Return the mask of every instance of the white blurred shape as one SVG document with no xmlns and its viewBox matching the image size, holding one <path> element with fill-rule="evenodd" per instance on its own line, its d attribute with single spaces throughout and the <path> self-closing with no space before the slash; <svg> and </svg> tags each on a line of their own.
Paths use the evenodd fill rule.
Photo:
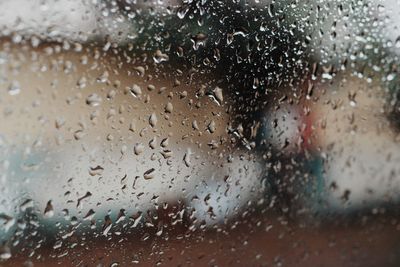
<svg viewBox="0 0 400 267">
<path fill-rule="evenodd" d="M 79 32 L 89 34 L 96 29 L 96 12 L 93 5 L 88 1 L 76 1 L 64 0 L 52 1 L 30 0 L 12 0 L 0 2 L 0 26 L 6 33 L 16 31 L 22 34 L 43 36 L 56 37 L 67 37 L 75 39 L 79 37 Z"/>
</svg>

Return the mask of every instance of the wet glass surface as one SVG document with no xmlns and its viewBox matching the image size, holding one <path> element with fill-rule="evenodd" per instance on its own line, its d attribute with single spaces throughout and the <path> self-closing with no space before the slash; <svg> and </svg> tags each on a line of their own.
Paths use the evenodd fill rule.
<svg viewBox="0 0 400 267">
<path fill-rule="evenodd" d="M 400 113 L 398 77 L 398 64 L 400 52 L 400 4 L 393 0 L 368 1 L 276 0 L 225 1 L 195 0 L 42 1 L 12 0 L 0 2 L 0 266 L 343 266 L 398 266 L 400 262 L 399 208 L 400 198 Z"/>
</svg>

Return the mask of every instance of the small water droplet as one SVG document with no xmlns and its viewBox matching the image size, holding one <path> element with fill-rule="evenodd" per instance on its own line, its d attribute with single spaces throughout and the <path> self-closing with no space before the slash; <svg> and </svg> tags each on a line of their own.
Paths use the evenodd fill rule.
<svg viewBox="0 0 400 267">
<path fill-rule="evenodd" d="M 85 88 L 87 84 L 87 81 L 86 77 L 82 77 L 77 81 L 77 85 L 79 89 L 81 89 Z"/>
<path fill-rule="evenodd" d="M 120 209 L 120 211 L 117 217 L 116 224 L 122 221 L 126 218 L 125 210 L 124 209 Z"/>
<path fill-rule="evenodd" d="M 141 87 L 136 84 L 133 84 L 132 88 L 130 89 L 130 93 L 131 92 L 133 96 L 138 97 L 142 94 L 142 92 Z"/>
<path fill-rule="evenodd" d="M 112 221 L 109 215 L 105 216 L 104 222 L 102 230 L 102 234 L 105 236 L 107 236 L 107 235 L 110 230 L 112 226 Z"/>
<path fill-rule="evenodd" d="M 187 149 L 187 150 L 184 156 L 183 160 L 186 166 L 189 167 L 191 166 L 191 161 L 190 156 L 192 153 L 190 149 Z"/>
<path fill-rule="evenodd" d="M 136 121 L 133 120 L 130 124 L 129 129 L 131 132 L 135 132 L 136 130 Z"/>
<path fill-rule="evenodd" d="M 165 107 L 165 112 L 168 113 L 172 113 L 173 109 L 173 107 L 172 103 L 168 102 Z"/>
<path fill-rule="evenodd" d="M 168 158 L 172 157 L 173 153 L 171 150 L 166 149 L 160 152 L 164 159 L 168 159 Z"/>
<path fill-rule="evenodd" d="M 156 125 L 158 121 L 157 117 L 155 113 L 152 113 L 149 118 L 149 123 L 153 128 L 157 126 Z"/>
<path fill-rule="evenodd" d="M 20 206 L 21 211 L 23 211 L 23 212 L 27 210 L 28 208 L 32 208 L 34 205 L 34 204 L 32 199 L 28 199 L 24 201 Z"/>
<path fill-rule="evenodd" d="M 98 165 L 95 167 L 90 167 L 89 172 L 90 175 L 93 176 L 97 175 L 101 175 L 104 169 L 102 166 Z"/>
<path fill-rule="evenodd" d="M 195 130 L 199 130 L 198 122 L 195 120 L 192 122 L 192 128 Z"/>
<path fill-rule="evenodd" d="M 169 56 L 168 55 L 163 53 L 159 50 L 157 50 L 153 57 L 153 58 L 155 62 L 155 63 L 160 64 L 158 63 L 164 62 L 169 60 Z"/>
<path fill-rule="evenodd" d="M 180 7 L 177 12 L 177 15 L 179 19 L 183 19 L 186 15 L 188 13 L 190 6 L 188 5 L 184 5 Z"/>
<path fill-rule="evenodd" d="M 134 69 L 138 74 L 139 75 L 143 77 L 145 74 L 145 68 L 142 66 L 136 66 L 138 67 L 134 67 Z"/>
<path fill-rule="evenodd" d="M 52 203 L 52 202 L 50 199 L 47 203 L 47 204 L 44 211 L 44 215 L 46 218 L 50 218 L 54 216 L 54 209 Z"/>
<path fill-rule="evenodd" d="M 6 232 L 14 225 L 15 221 L 16 220 L 12 217 L 8 215 L 4 214 L 0 214 L 0 219 L 1 225 L 5 231 Z"/>
<path fill-rule="evenodd" d="M 0 247 L 0 258 L 1 260 L 5 260 L 10 259 L 12 255 L 11 252 L 10 248 L 7 246 L 5 245 Z"/>
<path fill-rule="evenodd" d="M 79 198 L 78 197 L 77 203 L 77 207 L 81 207 L 81 204 L 83 200 L 88 198 L 92 196 L 91 192 L 87 191 L 85 195 Z"/>
<path fill-rule="evenodd" d="M 169 144 L 169 138 L 165 138 L 161 141 L 160 145 L 161 147 L 166 148 Z"/>
<path fill-rule="evenodd" d="M 207 35 L 203 33 L 198 33 L 198 34 L 192 37 L 191 40 L 193 44 L 193 48 L 194 50 L 198 50 L 200 46 L 204 46 L 206 42 L 207 38 Z"/>
<path fill-rule="evenodd" d="M 213 96 L 215 100 L 218 105 L 222 105 L 223 103 L 223 92 L 221 88 L 217 87 L 213 90 Z"/>
<path fill-rule="evenodd" d="M 149 146 L 151 149 L 155 149 L 156 147 L 157 142 L 157 138 L 156 137 L 152 138 L 149 142 Z"/>
<path fill-rule="evenodd" d="M 137 143 L 134 147 L 134 154 L 137 155 L 141 155 L 139 154 L 143 153 L 144 149 L 144 145 L 140 143 Z"/>
<path fill-rule="evenodd" d="M 208 127 L 207 127 L 210 133 L 214 133 L 216 130 L 216 124 L 213 119 L 208 125 Z"/>
<path fill-rule="evenodd" d="M 146 180 L 153 179 L 155 174 L 155 170 L 156 169 L 152 168 L 148 170 L 143 174 L 143 175 Z"/>
<path fill-rule="evenodd" d="M 57 240 L 53 246 L 53 249 L 57 249 L 61 247 L 62 245 L 62 240 Z"/>
<path fill-rule="evenodd" d="M 9 86 L 8 89 L 8 93 L 11 95 L 15 95 L 19 94 L 21 90 L 20 87 L 19 83 L 17 81 L 13 81 Z"/>
<path fill-rule="evenodd" d="M 92 94 L 90 94 L 86 99 L 86 104 L 93 107 L 100 105 L 102 101 L 102 98 L 98 95 L 94 93 Z"/>
<path fill-rule="evenodd" d="M 83 218 L 83 220 L 85 220 L 89 221 L 93 219 L 95 215 L 95 213 L 93 209 L 90 209 L 87 213 Z"/>
</svg>

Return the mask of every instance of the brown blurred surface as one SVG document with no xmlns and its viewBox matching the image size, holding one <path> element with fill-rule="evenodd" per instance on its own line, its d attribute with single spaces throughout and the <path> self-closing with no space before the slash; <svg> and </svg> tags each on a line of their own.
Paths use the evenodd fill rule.
<svg viewBox="0 0 400 267">
<path fill-rule="evenodd" d="M 201 234 L 196 232 L 186 235 L 187 231 L 184 227 L 170 231 L 166 231 L 159 237 L 154 236 L 144 241 L 145 228 L 132 235 L 118 235 L 113 234 L 111 239 L 107 240 L 103 237 L 89 239 L 73 248 L 64 248 L 60 250 L 54 250 L 50 248 L 39 248 L 30 259 L 25 252 L 16 253 L 10 260 L 1 263 L 1 266 L 113 266 L 113 262 L 119 264 L 114 266 L 400 266 L 400 232 L 395 219 L 372 219 L 369 223 L 353 222 L 346 227 L 344 223 L 329 223 L 314 227 L 303 227 L 294 222 L 285 225 L 275 220 L 261 220 L 259 224 L 254 221 L 250 222 L 246 225 L 239 225 L 236 229 L 219 231 L 209 230 Z M 164 241 L 168 235 L 168 241 Z"/>
</svg>

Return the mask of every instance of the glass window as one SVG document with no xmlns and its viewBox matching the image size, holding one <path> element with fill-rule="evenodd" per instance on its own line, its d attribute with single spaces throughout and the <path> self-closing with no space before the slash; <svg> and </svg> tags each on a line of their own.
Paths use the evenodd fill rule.
<svg viewBox="0 0 400 267">
<path fill-rule="evenodd" d="M 237 0 L 223 1 L 201 0 L 82 0 L 5 0 L 0 2 L 0 266 L 375 266 L 400 266 L 399 208 L 400 200 L 400 95 L 398 65 L 400 53 L 400 2 L 393 0 L 303 0 Z"/>
</svg>

